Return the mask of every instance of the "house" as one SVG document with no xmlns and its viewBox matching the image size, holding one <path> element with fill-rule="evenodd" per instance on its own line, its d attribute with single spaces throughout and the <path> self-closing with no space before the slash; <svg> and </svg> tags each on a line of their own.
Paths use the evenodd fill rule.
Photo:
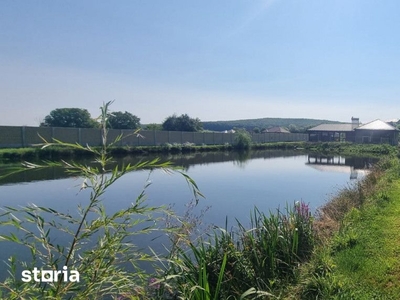
<svg viewBox="0 0 400 300">
<path fill-rule="evenodd" d="M 368 143 L 379 144 L 384 143 L 386 144 L 397 145 L 398 143 L 399 130 L 391 125 L 385 122 L 378 119 L 361 126 L 355 128 L 355 143 Z"/>
<path fill-rule="evenodd" d="M 326 142 L 335 141 L 340 142 L 369 143 L 379 144 L 380 143 L 385 143 L 393 145 L 398 145 L 398 140 L 399 130 L 385 122 L 378 120 L 373 121 L 363 125 L 360 124 L 359 119 L 352 116 L 351 123 L 332 124 L 321 124 L 315 127 L 308 129 L 307 131 L 309 135 L 309 141 L 313 142 L 317 142 L 321 141 Z"/>
<path fill-rule="evenodd" d="M 352 117 L 351 123 L 330 124 L 321 124 L 315 127 L 308 129 L 307 131 L 309 135 L 309 141 L 314 142 L 321 142 L 319 141 L 328 142 L 334 142 L 332 141 L 342 142 L 346 141 L 351 142 L 355 142 L 355 133 L 354 129 L 360 126 L 359 118 Z"/>
</svg>

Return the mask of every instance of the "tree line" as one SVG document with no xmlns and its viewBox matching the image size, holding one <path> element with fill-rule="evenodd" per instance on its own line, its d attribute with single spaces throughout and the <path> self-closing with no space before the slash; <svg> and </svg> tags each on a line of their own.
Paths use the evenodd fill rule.
<svg viewBox="0 0 400 300">
<path fill-rule="evenodd" d="M 108 118 L 108 128 L 117 129 L 137 129 L 142 128 L 147 130 L 184 131 L 188 131 L 193 132 L 206 130 L 211 131 L 224 131 L 233 129 L 236 131 L 242 129 L 255 133 L 260 133 L 272 127 L 282 127 L 293 133 L 302 133 L 306 132 L 308 128 L 313 127 L 322 123 L 340 123 L 336 121 L 312 119 L 269 118 L 228 121 L 203 122 L 198 118 L 193 118 L 186 114 L 178 115 L 174 114 L 167 117 L 161 124 L 151 123 L 153 124 L 141 125 L 139 117 L 128 112 L 117 111 L 110 114 Z M 51 111 L 44 119 L 40 126 L 55 127 L 95 128 L 99 127 L 98 121 L 92 118 L 88 110 L 80 108 L 58 108 Z"/>
<path fill-rule="evenodd" d="M 60 127 L 83 128 L 99 128 L 100 124 L 96 119 L 92 118 L 87 109 L 77 108 L 58 108 L 51 111 L 40 124 L 41 127 Z M 192 118 L 186 114 L 179 116 L 175 114 L 167 117 L 162 124 L 149 124 L 144 129 L 151 130 L 182 131 L 203 131 L 203 126 L 201 120 L 198 118 Z M 117 111 L 109 114 L 107 121 L 107 127 L 114 129 L 137 129 L 142 128 L 139 117 L 128 112 Z"/>
<path fill-rule="evenodd" d="M 263 132 L 267 129 L 274 127 L 281 127 L 286 129 L 292 133 L 302 133 L 306 132 L 310 128 L 316 126 L 320 124 L 341 123 L 337 121 L 318 119 L 296 118 L 261 118 L 257 119 L 245 119 L 241 120 L 219 121 L 209 121 L 203 122 L 204 129 L 214 131 L 222 131 L 229 130 L 233 128 L 241 128 L 245 129 L 250 132 L 258 133 Z"/>
</svg>

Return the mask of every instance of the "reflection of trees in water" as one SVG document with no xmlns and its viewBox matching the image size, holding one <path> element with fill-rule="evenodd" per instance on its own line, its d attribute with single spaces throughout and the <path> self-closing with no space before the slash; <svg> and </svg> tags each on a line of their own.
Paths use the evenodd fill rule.
<svg viewBox="0 0 400 300">
<path fill-rule="evenodd" d="M 114 157 L 113 161 L 109 166 L 110 169 L 114 167 L 118 164 L 135 164 L 144 161 L 152 160 L 159 157 L 162 162 L 169 161 L 173 163 L 173 165 L 182 167 L 184 171 L 188 171 L 192 165 L 204 165 L 223 162 L 233 162 L 240 167 L 244 167 L 246 162 L 251 159 L 260 158 L 287 157 L 300 155 L 304 154 L 298 151 L 270 150 L 252 150 L 243 152 L 229 151 L 207 152 L 197 152 L 184 154 L 152 155 L 131 155 L 123 157 Z M 24 182 L 59 179 L 71 176 L 65 172 L 65 169 L 57 168 L 47 168 L 39 170 L 23 172 L 13 175 L 8 176 L 0 180 L 0 184 L 10 184 Z M 81 163 L 94 166 L 94 162 L 90 159 L 75 160 Z M 3 175 L 5 171 L 3 167 L 1 171 Z"/>
<path fill-rule="evenodd" d="M 237 152 L 237 157 L 233 160 L 233 164 L 236 165 L 241 168 L 245 168 L 245 167 L 251 158 L 251 151 L 249 150 L 245 150 Z"/>
</svg>

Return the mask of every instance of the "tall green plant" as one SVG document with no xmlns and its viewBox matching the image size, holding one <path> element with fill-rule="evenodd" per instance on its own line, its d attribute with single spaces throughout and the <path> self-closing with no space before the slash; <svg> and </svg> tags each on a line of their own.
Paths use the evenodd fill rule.
<svg viewBox="0 0 400 300">
<path fill-rule="evenodd" d="M 277 280 L 285 280 L 289 278 L 293 278 L 294 272 L 298 263 L 309 257 L 313 249 L 314 243 L 313 231 L 312 226 L 313 222 L 308 205 L 303 202 L 296 202 L 294 206 L 286 208 L 286 213 L 279 211 L 275 214 L 271 213 L 267 216 L 256 208 L 251 218 L 251 229 L 247 230 L 241 225 L 241 240 L 243 247 L 244 254 L 249 260 L 254 271 L 255 281 L 262 280 L 262 283 L 269 285 Z"/>
<path fill-rule="evenodd" d="M 144 261 L 150 262 L 155 261 L 154 257 L 139 250 L 132 241 L 135 235 L 148 233 L 157 229 L 155 213 L 164 211 L 163 207 L 148 207 L 145 203 L 145 192 L 149 184 L 145 185 L 130 207 L 122 209 L 112 214 L 108 214 L 103 203 L 106 192 L 116 181 L 129 172 L 144 169 L 162 168 L 169 171 L 171 166 L 169 162 L 162 163 L 158 159 L 120 166 L 110 167 L 113 158 L 109 155 L 109 147 L 119 142 L 124 137 L 118 136 L 112 143 L 107 141 L 107 124 L 109 116 L 109 107 L 113 102 L 107 102 L 101 108 L 100 123 L 102 127 L 102 146 L 98 148 L 63 142 L 58 140 L 50 142 L 44 140 L 43 148 L 59 146 L 92 153 L 95 157 L 96 166 L 89 166 L 75 162 L 51 162 L 47 161 L 42 164 L 24 163 L 25 169 L 37 169 L 57 166 L 65 168 L 68 173 L 84 178 L 80 190 L 88 190 L 90 195 L 87 204 L 78 208 L 78 217 L 46 207 L 40 207 L 34 204 L 21 208 L 5 207 L 0 215 L 0 226 L 9 226 L 10 233 L 0 235 L 0 241 L 15 243 L 30 250 L 31 261 L 20 262 L 15 255 L 8 259 L 9 278 L 0 283 L 1 298 L 8 299 L 99 299 L 112 296 L 123 295 L 145 299 L 149 276 L 140 268 L 140 263 Z M 18 273 L 21 268 L 32 272 L 35 267 L 44 270 L 61 270 L 65 268 L 79 272 L 80 282 L 64 281 L 59 275 L 56 282 L 23 282 Z M 183 174 L 193 191 L 196 198 L 201 195 L 195 182 L 185 174 Z M 67 235 L 70 239 L 68 245 L 57 244 L 57 235 Z M 129 272 L 125 267 L 128 262 L 131 267 Z"/>
<path fill-rule="evenodd" d="M 266 215 L 255 208 L 251 216 L 251 226 L 249 230 L 237 220 L 238 229 L 230 231 L 223 229 L 213 234 L 211 239 L 206 242 L 202 241 L 195 247 L 192 243 L 189 250 L 179 248 L 177 252 L 177 264 L 173 266 L 171 273 L 176 275 L 178 286 L 187 299 L 210 299 L 217 294 L 220 299 L 231 299 L 264 297 L 266 299 L 274 298 L 273 293 L 280 293 L 285 284 L 294 280 L 298 265 L 309 257 L 314 247 L 313 226 L 313 221 L 308 205 L 303 202 L 296 202 L 293 207 L 287 207 L 286 213 L 279 211 Z"/>
<path fill-rule="evenodd" d="M 235 248 L 231 244 L 229 249 L 224 249 L 227 245 L 224 243 L 231 239 L 226 236 L 220 241 L 217 235 L 215 237 L 214 244 L 210 244 L 202 240 L 197 246 L 191 244 L 188 252 L 179 248 L 178 258 L 174 262 L 173 270 L 176 288 L 178 289 L 182 299 L 199 300 L 239 299 L 252 299 L 270 297 L 274 296 L 268 292 L 257 290 L 252 287 L 241 290 L 239 286 L 233 286 L 241 280 L 239 276 L 235 282 L 232 277 L 232 264 L 236 264 L 240 261 L 234 260 L 231 252 Z"/>
<path fill-rule="evenodd" d="M 252 143 L 252 139 L 251 136 L 246 130 L 242 129 L 236 132 L 233 147 L 239 150 L 246 150 L 250 149 Z"/>
</svg>

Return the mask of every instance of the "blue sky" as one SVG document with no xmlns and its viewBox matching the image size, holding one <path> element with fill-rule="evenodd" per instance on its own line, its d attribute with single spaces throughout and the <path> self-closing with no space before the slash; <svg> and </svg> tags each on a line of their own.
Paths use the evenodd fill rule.
<svg viewBox="0 0 400 300">
<path fill-rule="evenodd" d="M 321 118 L 348 122 L 353 115 L 366 122 L 379 118 L 385 120 L 400 117 L 398 102 L 400 94 L 400 64 L 399 55 L 400 1 L 344 0 L 331 1 L 311 0 L 280 0 L 156 1 L 101 1 L 37 1 L 7 0 L 0 3 L 0 125 L 37 125 L 52 109 L 64 107 L 87 108 L 93 117 L 98 116 L 100 104 L 115 99 L 112 109 L 116 111 L 128 111 L 138 116 L 142 123 L 161 123 L 168 115 L 185 113 L 205 121 L 228 120 L 269 117 Z"/>
</svg>

